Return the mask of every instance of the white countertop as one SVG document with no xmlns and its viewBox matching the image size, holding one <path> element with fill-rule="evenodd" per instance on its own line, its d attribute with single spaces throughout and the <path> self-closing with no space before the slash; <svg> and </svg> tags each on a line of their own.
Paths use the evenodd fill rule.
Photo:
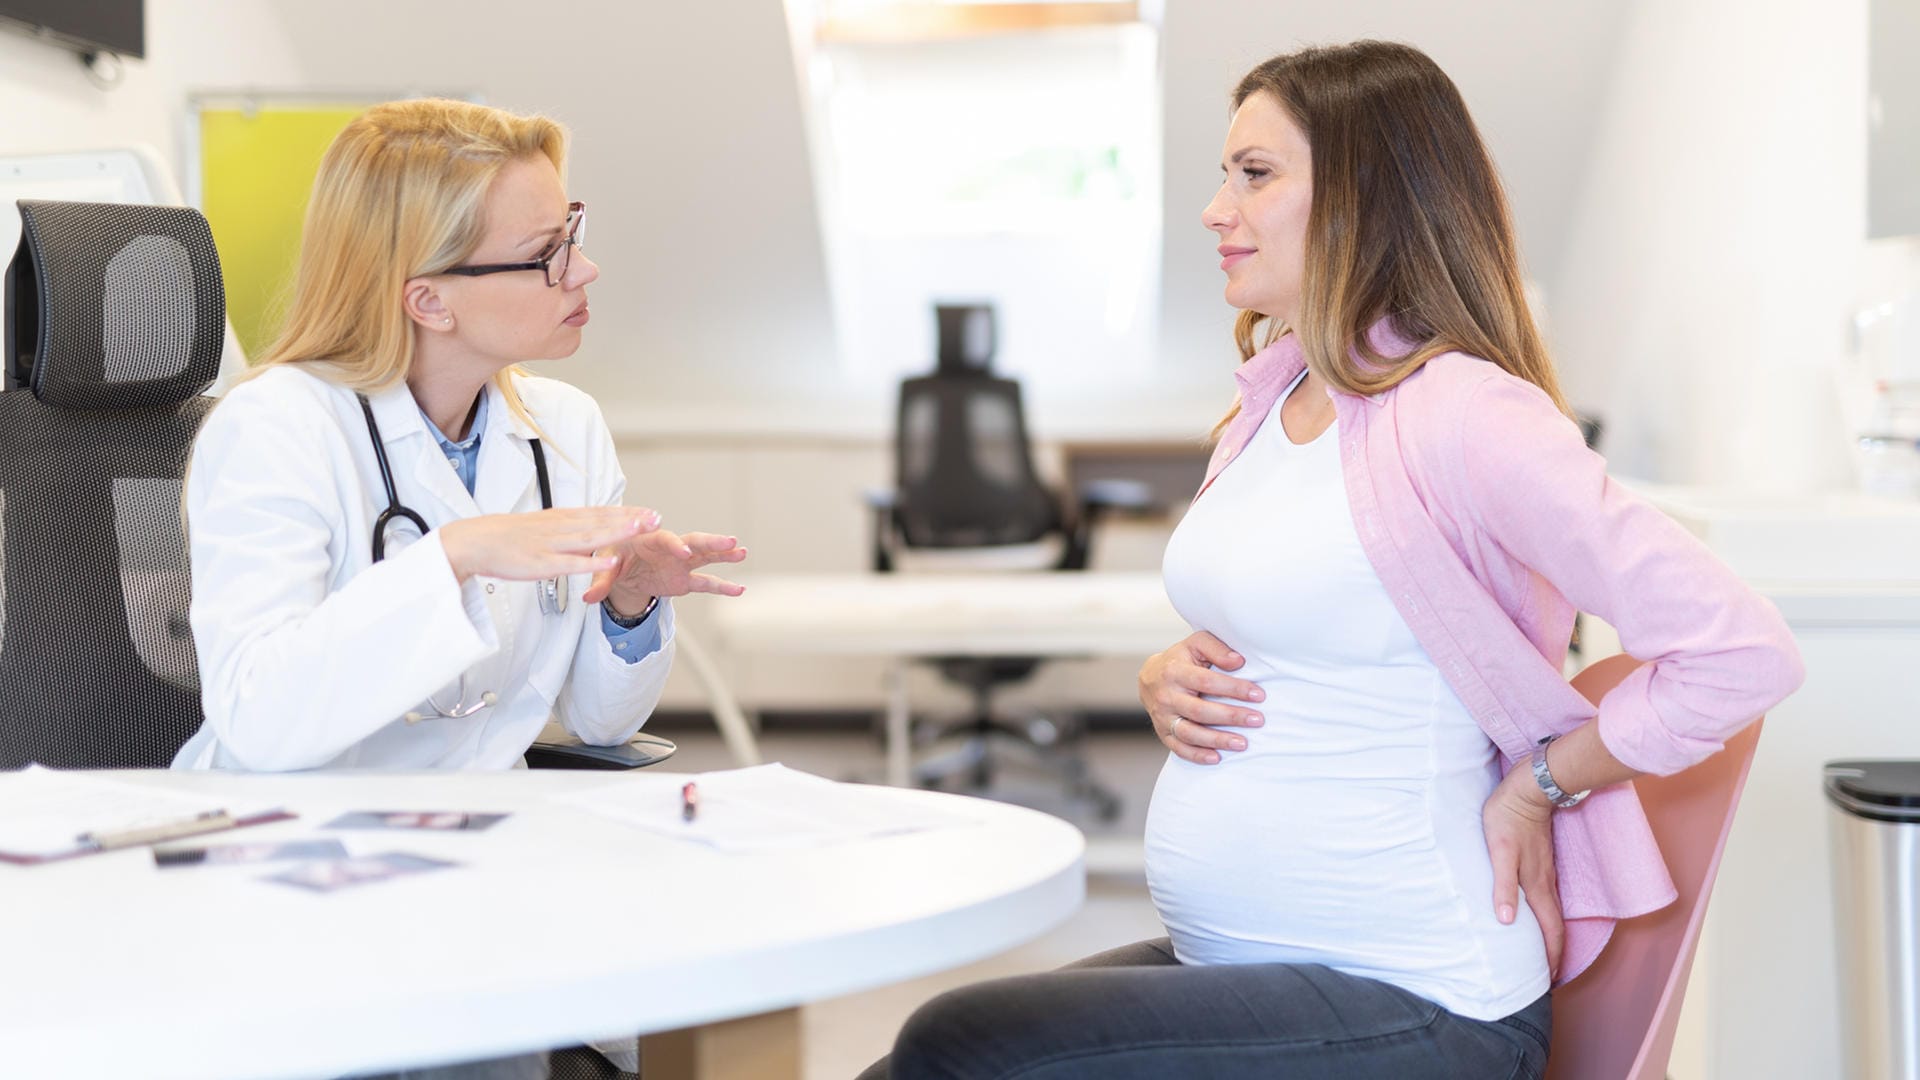
<svg viewBox="0 0 1920 1080">
<path fill-rule="evenodd" d="M 1742 492 L 1624 480 L 1620 481 L 1684 525 L 1746 581 L 1774 602 L 1793 627 L 1816 627 L 1920 625 L 1920 502 L 1842 491 L 1793 495 Z"/>
</svg>

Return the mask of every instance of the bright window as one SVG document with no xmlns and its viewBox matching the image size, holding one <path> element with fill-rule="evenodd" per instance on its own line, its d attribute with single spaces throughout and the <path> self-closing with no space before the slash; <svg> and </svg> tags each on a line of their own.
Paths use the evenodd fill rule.
<svg viewBox="0 0 1920 1080">
<path fill-rule="evenodd" d="M 934 303 L 991 301 L 999 315 L 997 371 L 1040 384 L 1083 384 L 1089 375 L 1108 380 L 1148 369 L 1156 326 L 1161 221 L 1157 30 L 1134 3 L 897 3 L 824 0 L 809 12 L 793 0 L 797 45 L 806 79 L 810 134 L 839 333 L 847 365 L 856 375 L 890 379 L 932 367 Z"/>
</svg>

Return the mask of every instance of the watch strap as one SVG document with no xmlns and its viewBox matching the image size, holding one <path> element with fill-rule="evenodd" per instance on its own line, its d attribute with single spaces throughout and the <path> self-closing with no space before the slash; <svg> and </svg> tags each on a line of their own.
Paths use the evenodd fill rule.
<svg viewBox="0 0 1920 1080">
<path fill-rule="evenodd" d="M 629 617 L 622 615 L 612 606 L 610 597 L 602 601 L 602 608 L 612 623 L 624 630 L 635 629 L 649 618 L 658 605 L 660 598 L 655 595 L 639 614 Z"/>
<path fill-rule="evenodd" d="M 1562 789 L 1552 776 L 1547 763 L 1547 747 L 1559 737 L 1551 734 L 1540 740 L 1531 757 L 1531 768 L 1535 781 L 1552 805 L 1560 809 L 1567 809 L 1579 804 L 1590 793 L 1586 791 L 1569 794 Z"/>
</svg>

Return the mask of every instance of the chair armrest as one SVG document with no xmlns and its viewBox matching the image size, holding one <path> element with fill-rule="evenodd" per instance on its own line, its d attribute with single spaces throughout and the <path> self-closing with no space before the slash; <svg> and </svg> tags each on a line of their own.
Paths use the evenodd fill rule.
<svg viewBox="0 0 1920 1080">
<path fill-rule="evenodd" d="M 1079 501 L 1065 531 L 1066 544 L 1056 569 L 1071 571 L 1085 570 L 1089 564 L 1094 530 L 1100 520 L 1112 513 L 1141 513 L 1156 509 L 1150 487 L 1142 482 L 1123 479 L 1101 479 L 1083 484 L 1078 490 Z"/>
<path fill-rule="evenodd" d="M 609 770 L 632 770 L 664 761 L 678 751 L 675 743 L 659 736 L 643 733 L 626 743 L 613 746 L 592 746 L 573 739 L 538 742 L 529 747 L 525 755 L 526 765 L 532 769 Z"/>
</svg>

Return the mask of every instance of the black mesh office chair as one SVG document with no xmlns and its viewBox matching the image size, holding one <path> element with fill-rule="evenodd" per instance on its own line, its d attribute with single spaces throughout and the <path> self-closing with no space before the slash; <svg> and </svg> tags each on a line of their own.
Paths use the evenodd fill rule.
<svg viewBox="0 0 1920 1080">
<path fill-rule="evenodd" d="M 6 274 L 4 380 L 0 401 L 0 679 L 7 699 L 0 717 L 0 769 L 35 761 L 59 767 L 164 767 L 201 722 L 197 665 L 187 619 L 188 579 L 180 520 L 181 486 L 189 445 L 211 401 L 201 395 L 217 374 L 223 346 L 225 299 L 211 233 L 199 213 L 181 208 L 22 201 L 21 245 Z"/>
<path fill-rule="evenodd" d="M 895 446 L 896 489 L 869 496 L 874 513 L 873 564 L 876 571 L 893 572 L 900 549 L 977 549 L 1029 544 L 1057 536 L 1060 553 L 1045 570 L 1076 571 L 1087 569 L 1096 522 L 1109 511 L 1143 509 L 1148 501 L 1144 486 L 1113 480 L 1089 485 L 1072 508 L 1042 483 L 1034 470 L 1018 382 L 989 374 L 994 344 L 992 308 L 981 306 L 938 306 L 939 360 L 935 374 L 904 380 L 900 389 Z M 975 790 L 990 787 L 996 767 L 995 745 L 1019 745 L 1027 758 L 1065 779 L 1070 795 L 1088 801 L 1103 819 L 1118 815 L 1119 799 L 1089 778 L 1083 758 L 1066 745 L 1079 725 L 1036 718 L 1019 721 L 994 714 L 991 698 L 997 688 L 1029 679 L 1042 660 L 1031 656 L 978 657 L 958 656 L 932 660 L 944 678 L 969 690 L 973 708 L 960 726 L 968 737 L 957 753 L 916 766 L 915 781 L 930 787 L 963 775 Z"/>
<path fill-rule="evenodd" d="M 188 618 L 190 580 L 181 521 L 181 486 L 193 438 L 213 399 L 202 396 L 217 374 L 223 349 L 225 298 L 218 257 L 206 220 L 194 210 L 171 207 L 22 201 L 23 237 L 6 273 L 0 411 L 0 688 L 0 769 L 34 763 L 67 768 L 164 768 L 203 721 L 197 664 Z M 549 745 L 529 752 L 540 767 L 623 767 L 665 759 L 674 746 L 655 739 L 628 752 Z M 633 1078 L 582 1047 L 554 1051 L 553 1080 L 626 1080 Z"/>
</svg>

